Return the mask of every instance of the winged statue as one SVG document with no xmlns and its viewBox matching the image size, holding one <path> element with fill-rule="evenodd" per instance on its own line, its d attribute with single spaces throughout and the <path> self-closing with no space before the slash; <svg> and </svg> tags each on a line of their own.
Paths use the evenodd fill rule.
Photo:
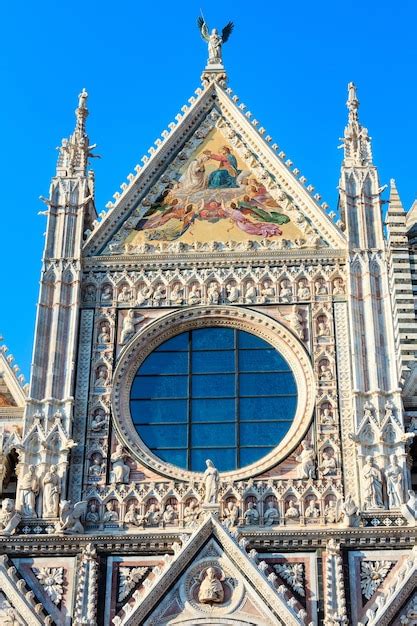
<svg viewBox="0 0 417 626">
<path fill-rule="evenodd" d="M 84 533 L 84 528 L 79 519 L 86 513 L 87 505 L 87 501 L 81 501 L 74 504 L 70 501 L 64 499 L 60 504 L 60 520 L 57 524 L 56 530 L 58 533 L 71 534 Z"/>
<path fill-rule="evenodd" d="M 211 34 L 203 17 L 199 16 L 197 20 L 197 24 L 202 37 L 208 44 L 209 57 L 208 62 L 209 65 L 222 65 L 222 45 L 227 42 L 233 30 L 234 26 L 233 22 L 230 20 L 222 30 L 221 37 L 216 28 L 212 29 Z"/>
</svg>

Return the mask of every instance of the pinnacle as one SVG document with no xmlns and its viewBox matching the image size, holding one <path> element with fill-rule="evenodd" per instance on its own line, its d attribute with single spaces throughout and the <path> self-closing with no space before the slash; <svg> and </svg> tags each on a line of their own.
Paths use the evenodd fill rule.
<svg viewBox="0 0 417 626">
<path fill-rule="evenodd" d="M 388 213 L 396 212 L 396 213 L 400 212 L 404 213 L 405 212 L 398 192 L 396 184 L 395 179 L 390 179 L 390 187 L 389 208 Z"/>
</svg>

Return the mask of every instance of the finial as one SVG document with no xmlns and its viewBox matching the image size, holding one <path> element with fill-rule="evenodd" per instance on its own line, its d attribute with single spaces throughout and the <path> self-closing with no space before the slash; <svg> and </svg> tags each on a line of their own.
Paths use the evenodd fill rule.
<svg viewBox="0 0 417 626">
<path fill-rule="evenodd" d="M 349 82 L 348 87 L 348 99 L 346 103 L 347 107 L 349 111 L 349 117 L 350 121 L 356 120 L 358 119 L 358 115 L 359 101 L 357 97 L 357 91 L 356 86 L 353 82 Z"/>
<path fill-rule="evenodd" d="M 86 109 L 87 108 L 86 104 L 88 96 L 88 94 L 85 88 L 86 87 L 84 87 L 78 97 L 79 98 L 78 107 L 78 108 L 82 109 Z"/>
<path fill-rule="evenodd" d="M 233 30 L 234 26 L 233 22 L 229 21 L 223 29 L 220 36 L 216 28 L 212 28 L 211 33 L 203 16 L 197 18 L 197 25 L 201 35 L 208 45 L 208 59 L 206 67 L 202 77 L 203 83 L 218 82 L 225 85 L 226 81 L 226 76 L 224 69 L 222 55 L 222 45 L 227 42 Z"/>
</svg>

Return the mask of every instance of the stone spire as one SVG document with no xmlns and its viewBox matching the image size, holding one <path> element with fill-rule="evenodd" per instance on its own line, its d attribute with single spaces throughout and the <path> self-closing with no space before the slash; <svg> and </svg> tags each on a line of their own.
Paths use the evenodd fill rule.
<svg viewBox="0 0 417 626">
<path fill-rule="evenodd" d="M 63 138 L 59 149 L 59 155 L 57 165 L 57 176 L 69 177 L 78 176 L 87 176 L 88 158 L 94 156 L 91 152 L 97 144 L 89 145 L 89 139 L 86 130 L 86 120 L 89 114 L 87 106 L 87 102 L 88 94 L 84 87 L 82 91 L 79 95 L 78 105 L 75 111 L 76 123 L 74 131 L 69 139 Z"/>
<path fill-rule="evenodd" d="M 372 164 L 371 138 L 369 137 L 368 130 L 360 124 L 358 112 L 359 108 L 359 101 L 357 95 L 356 85 L 351 81 L 348 85 L 348 99 L 346 104 L 348 109 L 348 123 L 345 128 L 344 135 L 342 139 L 344 150 L 344 165 L 349 166 L 366 166 Z"/>
</svg>

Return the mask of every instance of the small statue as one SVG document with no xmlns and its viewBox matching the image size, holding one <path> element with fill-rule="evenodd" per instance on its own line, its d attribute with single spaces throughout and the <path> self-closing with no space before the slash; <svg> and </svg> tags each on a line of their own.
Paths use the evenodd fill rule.
<svg viewBox="0 0 417 626">
<path fill-rule="evenodd" d="M 261 290 L 261 302 L 264 303 L 268 302 L 275 299 L 275 289 L 272 284 L 270 280 L 265 280 L 263 283 Z"/>
<path fill-rule="evenodd" d="M 385 471 L 389 509 L 400 507 L 404 502 L 403 477 L 403 471 L 398 462 L 396 455 L 390 455 L 390 464 Z"/>
<path fill-rule="evenodd" d="M 320 510 L 318 506 L 317 505 L 317 501 L 314 497 L 310 499 L 309 504 L 305 510 L 305 517 L 310 518 L 316 518 L 320 517 Z"/>
<path fill-rule="evenodd" d="M 328 336 L 330 333 L 329 325 L 328 324 L 326 318 L 323 318 L 318 321 L 317 326 L 317 336 L 320 337 Z"/>
<path fill-rule="evenodd" d="M 360 516 L 358 514 L 358 508 L 352 498 L 348 493 L 342 506 L 343 519 L 342 522 L 344 527 L 359 527 Z"/>
<path fill-rule="evenodd" d="M 87 522 L 94 523 L 98 523 L 99 521 L 99 511 L 97 502 L 93 500 L 89 503 L 87 512 L 85 518 Z"/>
<path fill-rule="evenodd" d="M 137 305 L 140 306 L 144 304 L 152 297 L 153 291 L 151 288 L 144 287 L 138 291 L 136 302 Z"/>
<path fill-rule="evenodd" d="M 343 280 L 339 277 L 334 280 L 333 285 L 333 295 L 335 296 L 340 295 L 344 295 L 345 292 L 344 287 Z"/>
<path fill-rule="evenodd" d="M 198 17 L 197 23 L 201 36 L 208 44 L 208 52 L 209 56 L 208 61 L 208 66 L 213 65 L 222 65 L 222 45 L 227 42 L 233 30 L 234 24 L 230 20 L 222 30 L 221 37 L 218 33 L 217 29 L 215 27 L 210 33 L 207 25 L 203 17 Z"/>
<path fill-rule="evenodd" d="M 299 281 L 298 285 L 297 294 L 297 298 L 302 301 L 309 300 L 311 296 L 311 293 L 306 280 L 303 279 Z"/>
<path fill-rule="evenodd" d="M 144 321 L 145 317 L 131 309 L 124 318 L 123 321 L 120 341 L 121 345 L 125 345 L 135 334 L 135 326 L 143 321 Z"/>
<path fill-rule="evenodd" d="M 105 468 L 102 457 L 100 453 L 96 453 L 92 455 L 89 469 L 88 470 L 88 475 L 91 477 L 100 477 L 104 474 Z"/>
<path fill-rule="evenodd" d="M 158 305 L 160 305 L 163 300 L 165 300 L 166 296 L 166 291 L 162 284 L 158 285 L 153 295 L 154 302 Z"/>
<path fill-rule="evenodd" d="M 105 285 L 103 288 L 101 296 L 101 300 L 107 302 L 112 300 L 113 296 L 113 290 L 111 286 L 109 285 Z"/>
<path fill-rule="evenodd" d="M 97 409 L 92 419 L 91 424 L 91 429 L 95 432 L 96 432 L 100 431 L 105 424 L 106 424 L 107 418 L 105 413 L 103 409 Z"/>
<path fill-rule="evenodd" d="M 189 293 L 188 298 L 188 303 L 191 305 L 195 305 L 200 303 L 201 299 L 201 293 L 197 285 L 193 284 Z"/>
<path fill-rule="evenodd" d="M 119 516 L 117 510 L 115 510 L 114 502 L 110 500 L 106 503 L 105 508 L 106 509 L 103 516 L 103 522 L 105 523 L 109 523 L 118 522 L 119 520 Z"/>
<path fill-rule="evenodd" d="M 279 298 L 281 302 L 288 303 L 292 301 L 292 296 L 293 294 L 291 285 L 289 281 L 290 280 L 285 279 L 281 281 L 280 285 Z"/>
<path fill-rule="evenodd" d="M 128 286 L 124 285 L 121 289 L 118 295 L 118 302 L 123 303 L 127 303 L 131 301 L 132 297 L 132 293 Z"/>
<path fill-rule="evenodd" d="M 84 301 L 87 302 L 94 302 L 95 300 L 96 294 L 94 286 L 90 285 L 85 288 L 84 295 Z"/>
<path fill-rule="evenodd" d="M 98 343 L 101 344 L 108 344 L 110 341 L 110 335 L 109 326 L 106 322 L 102 323 L 100 328 L 100 332 L 98 335 Z"/>
<path fill-rule="evenodd" d="M 231 530 L 237 527 L 239 518 L 239 509 L 235 502 L 231 500 L 227 504 L 227 506 L 224 511 L 224 526 Z"/>
<path fill-rule="evenodd" d="M 55 530 L 57 533 L 72 534 L 80 534 L 84 532 L 84 528 L 79 519 L 86 513 L 87 505 L 87 501 L 81 501 L 74 504 L 70 501 L 64 499 L 60 504 L 60 519 L 55 526 Z"/>
<path fill-rule="evenodd" d="M 244 514 L 244 516 L 245 524 L 250 525 L 257 525 L 259 522 L 259 514 L 256 508 L 256 506 L 254 502 L 250 501 L 249 500 L 247 508 Z"/>
<path fill-rule="evenodd" d="M 320 382 L 330 382 L 332 379 L 332 371 L 329 364 L 327 363 L 322 363 L 319 367 L 319 378 Z"/>
<path fill-rule="evenodd" d="M 315 283 L 315 289 L 316 295 L 326 295 L 328 294 L 328 290 L 324 280 L 322 279 L 318 279 Z"/>
<path fill-rule="evenodd" d="M 201 510 L 198 502 L 193 498 L 189 503 L 184 510 L 184 522 L 186 526 L 191 527 L 196 525 L 201 514 Z"/>
<path fill-rule="evenodd" d="M 170 298 L 171 303 L 178 305 L 181 305 L 183 302 L 183 292 L 180 288 L 180 287 L 179 283 L 175 284 L 171 293 Z"/>
<path fill-rule="evenodd" d="M 237 286 L 235 285 L 230 285 L 228 286 L 227 287 L 227 296 L 228 300 L 230 303 L 234 303 L 238 301 L 239 299 L 239 290 Z"/>
<path fill-rule="evenodd" d="M 15 510 L 15 505 L 13 500 L 9 498 L 5 498 L 1 503 L 0 516 L 0 536 L 8 536 L 13 535 L 16 531 L 16 529 L 21 520 L 21 516 L 19 512 Z"/>
<path fill-rule="evenodd" d="M 288 321 L 291 326 L 298 337 L 302 340 L 304 339 L 304 331 L 303 318 L 300 312 L 297 311 L 295 306 L 293 310 L 287 317 Z"/>
<path fill-rule="evenodd" d="M 219 473 L 210 459 L 206 459 L 206 465 L 207 467 L 204 473 L 203 479 L 205 488 L 205 493 L 204 502 L 208 504 L 216 504 L 217 500 L 217 496 L 219 487 Z"/>
<path fill-rule="evenodd" d="M 139 526 L 143 526 L 145 520 L 144 516 L 139 513 L 138 507 L 136 502 L 131 502 L 125 515 L 124 519 L 124 523 L 127 525 Z"/>
<path fill-rule="evenodd" d="M 251 281 L 247 283 L 244 298 L 245 296 L 245 302 L 248 304 L 252 304 L 256 302 L 257 294 L 256 288 L 253 282 Z"/>
<path fill-rule="evenodd" d="M 216 282 L 211 282 L 208 288 L 207 293 L 207 300 L 208 304 L 212 304 L 216 305 L 219 303 L 220 295 L 219 288 Z"/>
<path fill-rule="evenodd" d="M 36 470 L 34 465 L 30 465 L 28 468 L 28 473 L 22 476 L 20 482 L 20 507 L 21 514 L 25 517 L 36 518 L 37 514 L 35 509 L 36 499 L 39 493 L 39 480 L 36 474 Z"/>
<path fill-rule="evenodd" d="M 162 519 L 165 524 L 173 524 L 178 516 L 174 508 L 171 504 L 167 504 L 163 513 Z"/>
<path fill-rule="evenodd" d="M 152 503 L 149 507 L 149 508 L 145 515 L 145 521 L 147 525 L 152 526 L 158 525 L 161 517 L 159 508 L 156 504 Z"/>
<path fill-rule="evenodd" d="M 222 584 L 216 575 L 216 571 L 213 567 L 209 567 L 201 573 L 203 577 L 198 594 L 198 599 L 201 604 L 221 604 L 224 600 L 224 592 Z"/>
<path fill-rule="evenodd" d="M 335 420 L 332 414 L 331 413 L 329 408 L 325 407 L 322 411 L 320 416 L 322 424 L 325 425 L 333 425 L 335 424 Z"/>
<path fill-rule="evenodd" d="M 367 508 L 384 508 L 382 474 L 379 468 L 375 466 L 371 456 L 366 456 L 366 462 L 363 468 L 362 475 L 364 483 L 365 497 Z"/>
<path fill-rule="evenodd" d="M 127 484 L 129 481 L 130 469 L 129 465 L 124 460 L 129 456 L 124 450 L 122 444 L 117 444 L 115 451 L 111 454 L 112 470 L 112 477 L 111 482 L 120 484 Z"/>
<path fill-rule="evenodd" d="M 315 466 L 316 454 L 313 448 L 310 443 L 306 440 L 304 440 L 301 445 L 302 446 L 302 450 L 300 454 L 296 456 L 296 461 L 300 464 L 298 471 L 299 478 L 304 479 L 302 478 L 315 479 Z"/>
<path fill-rule="evenodd" d="M 336 474 L 337 466 L 336 460 L 334 455 L 332 455 L 328 452 L 323 452 L 322 458 L 322 462 L 319 468 L 323 476 L 331 476 Z"/>
<path fill-rule="evenodd" d="M 268 501 L 266 510 L 264 512 L 263 518 L 265 527 L 266 526 L 271 526 L 279 522 L 279 513 L 272 500 L 271 500 L 269 501 Z"/>
<path fill-rule="evenodd" d="M 290 499 L 288 505 L 288 507 L 285 513 L 285 518 L 288 519 L 298 519 L 300 515 L 298 507 L 296 505 L 296 500 L 294 499 Z"/>
<path fill-rule="evenodd" d="M 60 478 L 57 473 L 57 469 L 56 465 L 51 465 L 49 470 L 45 475 L 43 481 L 43 517 L 57 517 L 59 508 L 60 486 Z"/>
<path fill-rule="evenodd" d="M 108 382 L 107 369 L 106 367 L 102 367 L 97 371 L 97 376 L 94 382 L 94 386 L 97 388 L 102 388 L 106 387 Z"/>
<path fill-rule="evenodd" d="M 328 504 L 325 506 L 324 515 L 325 519 L 327 523 L 336 523 L 338 520 L 338 513 L 335 500 L 329 500 Z"/>
</svg>

